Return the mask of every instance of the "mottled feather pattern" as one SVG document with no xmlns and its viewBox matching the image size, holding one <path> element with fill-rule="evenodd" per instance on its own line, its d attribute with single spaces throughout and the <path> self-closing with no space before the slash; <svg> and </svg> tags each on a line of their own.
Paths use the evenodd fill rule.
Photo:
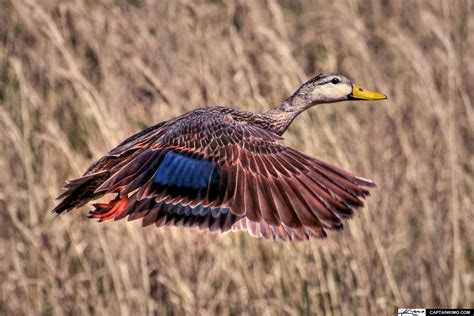
<svg viewBox="0 0 474 316">
<path fill-rule="evenodd" d="M 372 182 L 305 155 L 280 143 L 281 136 L 269 128 L 268 119 L 261 114 L 240 111 L 222 107 L 193 110 L 173 120 L 161 123 L 131 137 L 93 164 L 84 176 L 69 183 L 60 197 L 61 201 L 54 211 L 61 213 L 84 204 L 107 193 L 116 193 L 117 197 L 108 204 L 97 204 L 90 217 L 101 219 L 143 218 L 143 225 L 197 227 L 223 232 L 231 230 L 246 230 L 253 236 L 283 240 L 304 239 L 326 236 L 325 229 L 342 229 L 342 220 L 353 215 L 355 209 L 363 206 L 363 199 L 369 194 L 367 187 L 373 186 Z"/>
</svg>

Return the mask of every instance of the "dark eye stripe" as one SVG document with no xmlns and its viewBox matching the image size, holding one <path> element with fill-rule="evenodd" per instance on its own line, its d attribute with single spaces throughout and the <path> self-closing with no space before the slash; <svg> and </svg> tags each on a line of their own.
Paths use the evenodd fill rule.
<svg viewBox="0 0 474 316">
<path fill-rule="evenodd" d="M 331 80 L 327 81 L 326 81 L 319 84 L 320 85 L 324 85 L 332 82 L 331 81 Z"/>
</svg>

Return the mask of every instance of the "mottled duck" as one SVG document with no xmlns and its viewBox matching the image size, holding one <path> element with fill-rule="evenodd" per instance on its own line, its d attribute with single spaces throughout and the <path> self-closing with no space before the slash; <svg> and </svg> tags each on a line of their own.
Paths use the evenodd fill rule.
<svg viewBox="0 0 474 316">
<path fill-rule="evenodd" d="M 306 82 L 291 96 L 280 105 L 264 113 L 253 113 L 225 107 L 200 108 L 146 129 L 128 138 L 90 166 L 83 176 L 66 182 L 63 193 L 57 198 L 61 201 L 53 211 L 59 214 L 81 206 L 108 193 L 117 194 L 110 202 L 94 204 L 89 216 L 99 221 L 143 218 L 142 225 L 196 227 L 213 231 L 224 232 L 241 230 L 249 232 L 252 236 L 283 240 L 306 239 L 326 236 L 325 230 L 342 229 L 342 221 L 353 216 L 355 209 L 363 207 L 364 200 L 369 194 L 368 188 L 375 186 L 373 182 L 311 157 L 280 143 L 281 137 L 293 120 L 301 113 L 314 105 L 349 100 L 386 100 L 386 95 L 362 89 L 343 76 L 332 73 L 323 73 Z"/>
</svg>

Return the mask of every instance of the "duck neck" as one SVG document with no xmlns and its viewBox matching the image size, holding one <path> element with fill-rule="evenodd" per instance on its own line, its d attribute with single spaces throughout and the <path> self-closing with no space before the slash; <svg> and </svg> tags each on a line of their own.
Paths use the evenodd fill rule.
<svg viewBox="0 0 474 316">
<path fill-rule="evenodd" d="M 278 106 L 263 113 L 262 114 L 268 123 L 267 128 L 278 135 L 282 135 L 287 129 L 296 117 L 305 110 L 313 105 L 312 103 L 307 100 L 303 97 L 297 95 L 293 95 Z"/>
</svg>

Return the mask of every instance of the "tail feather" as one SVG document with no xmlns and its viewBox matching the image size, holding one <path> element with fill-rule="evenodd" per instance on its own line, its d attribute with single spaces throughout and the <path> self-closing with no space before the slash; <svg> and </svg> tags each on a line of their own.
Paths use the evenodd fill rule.
<svg viewBox="0 0 474 316">
<path fill-rule="evenodd" d="M 100 192 L 96 193 L 96 189 L 109 177 L 109 171 L 102 171 L 97 173 L 87 175 L 67 182 L 63 189 L 66 189 L 63 193 L 59 195 L 57 199 L 61 201 L 57 205 L 53 210 L 52 213 L 61 214 L 70 211 L 70 210 L 84 205 L 90 201 L 98 198 L 104 194 Z"/>
</svg>

